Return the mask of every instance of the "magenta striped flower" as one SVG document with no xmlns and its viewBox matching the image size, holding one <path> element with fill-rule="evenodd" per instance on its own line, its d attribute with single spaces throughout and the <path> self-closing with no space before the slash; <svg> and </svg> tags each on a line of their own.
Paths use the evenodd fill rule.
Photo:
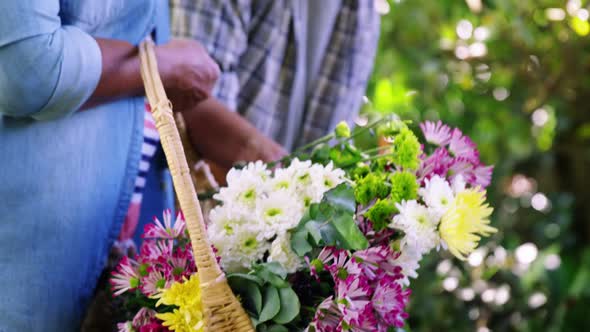
<svg viewBox="0 0 590 332">
<path fill-rule="evenodd" d="M 175 239 L 183 236 L 186 228 L 186 224 L 183 215 L 179 212 L 173 224 L 172 220 L 171 211 L 168 209 L 163 212 L 163 223 L 158 218 L 154 217 L 154 222 L 145 226 L 144 231 L 143 238 Z"/>
<path fill-rule="evenodd" d="M 398 280 L 402 276 L 393 276 L 385 274 L 378 278 L 377 283 L 371 302 L 374 309 L 377 314 L 377 318 L 379 322 L 379 326 L 387 327 L 391 326 L 400 327 L 404 327 L 404 321 L 408 316 L 405 310 L 411 292 L 409 289 L 403 290 Z M 383 331 L 387 331 L 387 329 L 383 329 Z"/>
<path fill-rule="evenodd" d="M 440 120 L 437 122 L 426 121 L 420 124 L 420 127 L 425 137 L 426 141 L 435 145 L 440 146 L 446 146 L 450 142 L 451 138 L 451 131 L 450 127 L 444 124 Z"/>
<path fill-rule="evenodd" d="M 479 186 L 484 189 L 488 187 L 490 185 L 493 171 L 493 166 L 489 166 L 479 165 L 473 170 L 473 180 L 472 185 Z"/>
<path fill-rule="evenodd" d="M 420 168 L 418 172 L 418 178 L 423 181 L 423 180 L 428 179 L 435 175 L 438 175 L 445 178 L 450 167 L 453 163 L 453 158 L 449 154 L 446 148 L 440 147 L 435 150 L 430 156 L 423 155 L 423 160 Z"/>
<path fill-rule="evenodd" d="M 338 332 L 342 331 L 342 314 L 331 295 L 318 305 L 318 308 L 310 325 L 312 327 L 319 332 Z"/>
<path fill-rule="evenodd" d="M 372 290 L 367 279 L 360 275 L 350 275 L 345 280 L 339 279 L 336 282 L 336 303 L 342 314 L 344 320 L 348 326 L 355 327 L 359 327 L 365 325 L 366 322 L 373 321 L 373 309 L 371 305 L 371 298 Z"/>
<path fill-rule="evenodd" d="M 136 289 L 140 286 L 140 280 L 138 268 L 138 263 L 134 261 L 126 256 L 124 256 L 121 261 L 118 265 L 115 271 L 113 271 L 110 280 L 111 288 L 116 296 L 120 295 L 128 291 Z"/>
<path fill-rule="evenodd" d="M 149 239 L 144 241 L 140 249 L 140 261 L 157 261 L 161 258 L 167 259 L 173 254 L 174 240 L 155 240 Z"/>
<path fill-rule="evenodd" d="M 153 322 L 154 318 L 155 320 L 156 311 L 153 310 L 148 308 L 142 307 L 137 313 L 134 317 L 132 323 L 132 325 L 136 328 L 140 328 Z"/>
<path fill-rule="evenodd" d="M 475 164 L 479 164 L 479 152 L 476 147 L 476 145 L 468 136 L 464 135 L 459 129 L 455 128 L 452 132 L 451 137 L 449 144 L 449 150 L 455 157 L 460 158 L 466 159 Z"/>
<path fill-rule="evenodd" d="M 163 271 L 152 267 L 148 268 L 148 273 L 146 277 L 142 278 L 141 283 L 141 289 L 142 293 L 149 297 L 154 296 L 160 293 L 163 289 L 167 289 L 173 283 L 166 278 Z"/>
</svg>

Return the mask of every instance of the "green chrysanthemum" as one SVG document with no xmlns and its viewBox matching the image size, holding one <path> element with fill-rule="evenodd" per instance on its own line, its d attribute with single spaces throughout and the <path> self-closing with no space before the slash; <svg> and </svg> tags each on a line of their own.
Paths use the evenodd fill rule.
<svg viewBox="0 0 590 332">
<path fill-rule="evenodd" d="M 391 200 L 395 202 L 400 202 L 403 200 L 412 200 L 417 198 L 419 188 L 416 176 L 412 173 L 403 171 L 405 172 L 396 172 L 390 175 L 391 189 Z"/>
<path fill-rule="evenodd" d="M 371 172 L 370 168 L 367 164 L 360 162 L 351 170 L 350 175 L 353 180 L 358 180 L 363 178 Z"/>
<path fill-rule="evenodd" d="M 412 131 L 408 128 L 404 126 L 394 138 L 393 147 L 393 154 L 392 160 L 394 164 L 406 170 L 416 170 L 419 168 L 420 162 L 419 158 L 421 151 L 420 143 Z"/>
<path fill-rule="evenodd" d="M 362 179 L 358 180 L 354 192 L 356 201 L 364 205 L 368 204 L 372 200 L 376 198 L 384 198 L 388 196 L 390 192 L 390 185 L 387 183 L 385 174 L 380 173 L 370 173 Z"/>
<path fill-rule="evenodd" d="M 398 210 L 395 206 L 395 202 L 388 199 L 383 200 L 379 199 L 364 215 L 370 220 L 375 231 L 379 231 L 387 227 L 391 220 L 392 215 Z"/>
</svg>

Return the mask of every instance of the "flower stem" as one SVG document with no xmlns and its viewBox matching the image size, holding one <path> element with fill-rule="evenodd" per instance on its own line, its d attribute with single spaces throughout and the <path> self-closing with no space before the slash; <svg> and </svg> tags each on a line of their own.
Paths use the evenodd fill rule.
<svg viewBox="0 0 590 332">
<path fill-rule="evenodd" d="M 364 153 L 370 155 L 376 152 L 378 152 L 377 153 L 391 148 L 391 146 L 385 145 L 387 146 L 382 146 L 369 149 L 362 151 Z"/>
<path fill-rule="evenodd" d="M 329 141 L 335 137 L 336 136 L 332 133 L 327 135 L 323 137 L 321 137 L 293 151 L 291 155 L 295 155 L 299 153 L 303 152 L 315 146 Z"/>
</svg>

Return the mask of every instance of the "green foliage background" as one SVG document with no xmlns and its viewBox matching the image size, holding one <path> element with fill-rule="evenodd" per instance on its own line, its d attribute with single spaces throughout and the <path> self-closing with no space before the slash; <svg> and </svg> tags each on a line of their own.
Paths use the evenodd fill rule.
<svg viewBox="0 0 590 332">
<path fill-rule="evenodd" d="M 575 331 L 590 327 L 590 135 L 590 43 L 587 1 L 559 0 L 388 0 L 389 12 L 383 16 L 381 42 L 374 74 L 367 93 L 372 105 L 366 107 L 365 113 L 396 113 L 415 122 L 440 119 L 463 130 L 479 144 L 483 162 L 497 166 L 488 199 L 495 208 L 493 223 L 501 231 L 487 241 L 483 250 L 470 263 L 448 258 L 442 263 L 432 257 L 425 260 L 418 280 L 414 281 L 408 331 Z M 529 265 L 518 260 L 515 251 L 520 247 L 521 255 L 536 258 Z M 537 256 L 530 252 L 531 243 L 539 250 Z"/>
</svg>

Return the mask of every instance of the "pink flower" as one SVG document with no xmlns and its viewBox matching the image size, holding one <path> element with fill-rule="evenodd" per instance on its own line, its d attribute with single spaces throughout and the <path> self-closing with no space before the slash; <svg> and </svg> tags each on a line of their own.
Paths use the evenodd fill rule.
<svg viewBox="0 0 590 332">
<path fill-rule="evenodd" d="M 320 253 L 319 254 L 317 258 L 322 264 L 327 265 L 331 264 L 332 262 L 335 258 L 335 253 L 341 252 L 344 250 L 340 250 L 333 247 L 324 247 Z"/>
<path fill-rule="evenodd" d="M 323 302 L 319 304 L 316 313 L 310 326 L 314 327 L 316 331 L 321 332 L 339 332 L 343 330 L 341 325 L 342 319 L 342 314 L 331 296 L 326 298 Z"/>
<path fill-rule="evenodd" d="M 153 310 L 148 308 L 142 307 L 137 313 L 134 317 L 132 323 L 135 328 L 138 328 L 145 325 L 150 324 L 155 317 L 156 313 L 157 312 Z"/>
<path fill-rule="evenodd" d="M 130 321 L 126 321 L 128 322 L 119 323 L 117 324 L 117 328 L 118 332 L 133 332 L 135 331 Z"/>
<path fill-rule="evenodd" d="M 150 323 L 140 327 L 138 332 L 169 332 L 170 330 L 162 325 L 161 323 L 155 320 Z"/>
<path fill-rule="evenodd" d="M 330 272 L 334 280 L 339 279 L 345 279 L 350 274 L 353 267 L 349 264 L 350 252 L 332 247 L 327 247 L 323 249 L 318 258 L 324 264 L 324 268 Z"/>
<path fill-rule="evenodd" d="M 351 327 L 357 327 L 364 326 L 367 322 L 371 322 L 374 318 L 370 298 L 372 292 L 368 282 L 362 275 L 350 275 L 345 280 L 339 279 L 336 280 L 336 303 L 343 316 L 343 320 Z"/>
<path fill-rule="evenodd" d="M 423 155 L 423 159 L 420 170 L 418 172 L 418 178 L 421 180 L 428 179 L 435 175 L 438 175 L 442 177 L 446 177 L 448 171 L 453 162 L 453 158 L 449 154 L 446 148 L 440 148 L 436 149 L 430 156 Z"/>
<path fill-rule="evenodd" d="M 336 249 L 333 247 L 324 247 L 319 254 L 318 257 L 310 261 L 309 257 L 305 256 L 304 259 L 308 266 L 310 270 L 310 275 L 314 277 L 318 281 L 320 280 L 319 273 L 327 269 L 332 263 L 335 259 L 335 253 L 341 252 L 341 250 Z"/>
<path fill-rule="evenodd" d="M 491 182 L 492 173 L 493 169 L 493 166 L 485 166 L 478 163 L 474 165 L 470 160 L 463 158 L 456 158 L 450 168 L 450 180 L 453 181 L 457 176 L 461 175 L 464 181 L 472 186 L 479 186 L 485 189 Z"/>
<path fill-rule="evenodd" d="M 192 252 L 178 248 L 169 258 L 162 257 L 161 262 L 164 267 L 167 279 L 172 280 L 179 281 L 183 280 L 183 277 L 189 278 L 195 271 L 196 273 L 196 268 L 192 259 Z"/>
<path fill-rule="evenodd" d="M 173 283 L 166 278 L 163 272 L 153 267 L 149 267 L 147 276 L 142 279 L 141 285 L 141 289 L 142 293 L 149 297 L 159 293 L 161 289 L 167 288 Z"/>
<path fill-rule="evenodd" d="M 479 186 L 485 189 L 486 188 L 490 185 L 492 176 L 493 168 L 493 166 L 488 166 L 478 165 L 473 171 L 473 181 L 471 184 L 475 186 Z"/>
<path fill-rule="evenodd" d="M 139 274 L 138 267 L 138 263 L 130 259 L 126 256 L 124 256 L 121 261 L 118 265 L 115 271 L 113 271 L 110 279 L 110 283 L 115 296 L 120 295 L 130 290 L 136 289 L 140 284 Z"/>
<path fill-rule="evenodd" d="M 403 289 L 401 281 L 404 277 L 398 264 L 399 253 L 393 250 L 387 245 L 381 245 L 352 253 L 331 247 L 324 248 L 311 266 L 321 265 L 331 273 L 335 286 L 335 301 L 330 297 L 322 302 L 318 308 L 311 326 L 317 331 L 373 331 L 388 332 L 390 327 L 403 326 L 403 320 L 408 317 L 404 311 L 408 301 L 409 291 Z"/>
<path fill-rule="evenodd" d="M 359 251 L 355 252 L 351 261 L 355 261 L 359 266 L 362 275 L 366 276 L 371 281 L 375 279 L 380 268 L 381 263 L 385 261 L 389 251 L 386 246 L 382 246 L 378 247 L 374 247 Z"/>
<path fill-rule="evenodd" d="M 176 220 L 172 226 L 172 222 L 171 211 L 168 209 L 163 212 L 163 225 L 158 218 L 154 217 L 154 223 L 145 226 L 144 231 L 143 238 L 173 239 L 178 238 L 182 236 L 185 230 L 186 226 L 182 213 L 178 213 Z"/>
<path fill-rule="evenodd" d="M 387 245 L 382 245 L 355 252 L 352 261 L 358 262 L 364 276 L 368 277 L 371 281 L 376 280 L 380 275 L 385 274 L 401 278 L 401 267 L 396 264 L 396 259 L 399 257 L 400 253 L 394 251 Z"/>
<path fill-rule="evenodd" d="M 147 239 L 143 241 L 140 251 L 140 259 L 151 261 L 157 261 L 162 258 L 167 259 L 172 255 L 174 244 L 173 240 L 159 240 Z"/>
<path fill-rule="evenodd" d="M 463 158 L 456 158 L 453 162 L 449 169 L 449 177 L 452 182 L 457 176 L 461 175 L 466 182 L 470 184 L 474 181 L 473 173 L 474 167 L 473 163 L 467 159 Z"/>
<path fill-rule="evenodd" d="M 475 164 L 479 164 L 479 153 L 476 147 L 476 145 L 468 136 L 464 136 L 462 132 L 459 129 L 455 128 L 452 133 L 452 135 L 449 144 L 449 150 L 455 157 L 467 159 L 468 160 Z"/>
<path fill-rule="evenodd" d="M 438 146 L 446 146 L 450 142 L 451 138 L 451 131 L 450 127 L 442 123 L 442 121 L 435 122 L 427 121 L 420 124 L 420 127 L 424 135 L 427 142 L 434 144 Z"/>
<path fill-rule="evenodd" d="M 380 325 L 388 326 L 403 327 L 404 321 L 409 315 L 404 311 L 409 299 L 410 290 L 403 290 L 401 286 L 397 281 L 401 276 L 385 275 L 379 276 L 376 288 L 371 300 L 373 307 L 377 314 L 378 320 L 383 322 Z M 386 327 L 383 331 L 387 331 Z"/>
</svg>

